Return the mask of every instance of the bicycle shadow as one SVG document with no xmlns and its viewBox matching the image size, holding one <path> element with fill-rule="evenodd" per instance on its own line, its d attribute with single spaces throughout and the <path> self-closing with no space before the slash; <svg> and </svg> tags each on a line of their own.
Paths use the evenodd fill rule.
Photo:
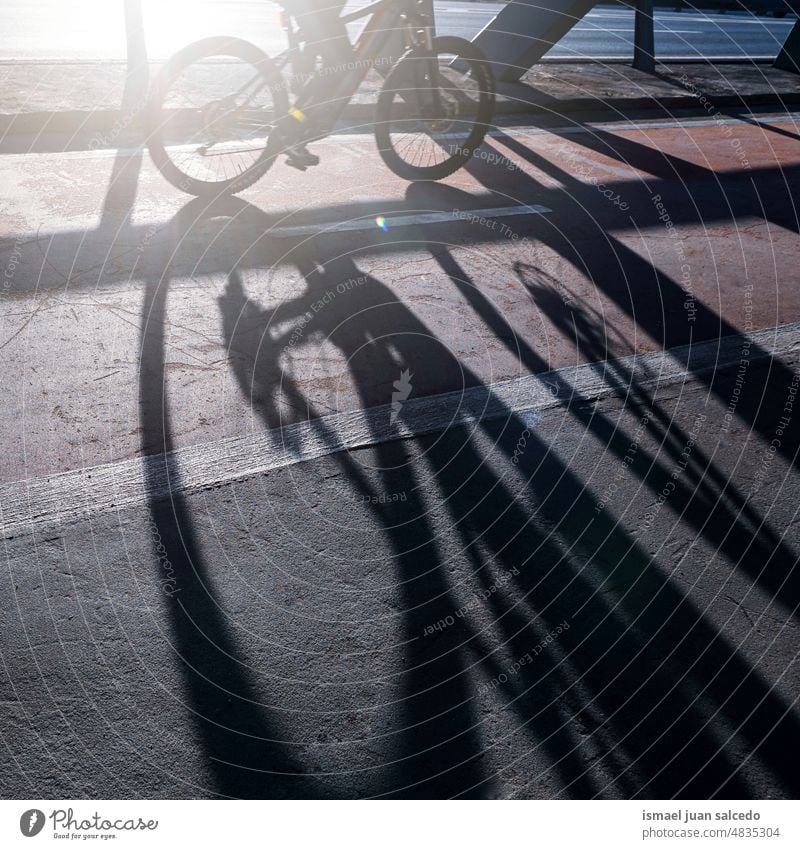
<svg viewBox="0 0 800 849">
<path fill-rule="evenodd" d="M 495 622 L 502 628 L 503 644 L 525 652 L 564 621 L 572 623 L 562 643 L 564 656 L 544 656 L 534 676 L 525 671 L 513 684 L 500 686 L 532 738 L 545 749 L 565 791 L 585 797 L 605 791 L 587 771 L 580 733 L 571 725 L 562 694 L 584 688 L 590 707 L 577 713 L 616 743 L 605 756 L 612 792 L 654 796 L 745 797 L 751 792 L 714 731 L 713 718 L 720 711 L 769 765 L 783 787 L 794 788 L 797 781 L 785 758 L 785 746 L 799 728 L 795 715 L 668 577 L 668 573 L 610 515 L 595 516 L 595 504 L 578 478 L 520 418 L 510 411 L 503 422 L 479 422 L 479 429 L 508 463 L 523 433 L 528 431 L 525 458 L 517 466 L 536 505 L 535 514 L 559 530 L 557 540 L 532 525 L 530 513 L 490 468 L 475 438 L 456 429 L 440 438 L 422 437 L 424 460 L 477 571 L 482 564 L 475 553 L 481 545 L 507 571 L 527 566 L 518 579 L 519 599 L 503 599 L 501 592 L 491 596 Z M 396 377 L 398 365 L 413 371 L 419 353 L 407 340 L 431 331 L 372 274 L 368 286 L 356 290 L 348 308 L 365 321 L 364 337 L 354 339 L 338 331 L 338 317 L 320 312 L 320 331 L 349 364 L 365 340 L 379 338 L 386 325 L 367 321 L 376 305 L 391 305 L 392 347 L 373 360 L 374 368 Z M 261 312 L 264 327 L 294 314 L 298 319 L 328 286 L 361 274 L 351 259 L 308 244 L 292 257 L 309 291 L 290 305 Z M 469 793 L 486 781 L 473 770 L 461 773 L 454 764 L 474 763 L 478 747 L 473 735 L 444 761 L 451 780 L 431 783 L 419 765 L 401 778 L 404 793 L 412 786 Z M 395 532 L 392 516 L 380 511 L 404 581 L 415 582 L 424 574 L 436 597 L 448 598 L 448 587 L 428 576 L 441 568 L 441 554 L 423 545 L 423 573 L 406 556 L 407 536 Z M 493 653 L 466 622 L 456 647 L 442 650 L 455 674 L 447 677 L 452 691 L 445 700 L 453 713 L 464 695 L 462 645 L 479 645 L 480 663 L 503 669 L 485 658 Z M 389 443 L 375 449 L 385 464 L 386 489 L 412 489 L 421 475 L 410 470 L 409 454 L 401 444 Z M 241 387 L 265 396 L 277 370 L 273 350 L 251 350 L 248 369 L 236 375 Z M 413 662 L 407 683 L 409 719 L 420 723 L 419 688 Z M 404 524 L 416 524 L 423 541 L 430 530 L 415 514 L 420 505 L 411 502 L 398 513 Z M 411 595 L 405 601 L 439 618 L 454 604 L 430 607 L 430 597 Z M 235 274 L 231 275 L 233 301 L 222 308 L 238 315 L 245 308 Z M 356 488 L 366 486 L 345 454 L 340 462 Z M 472 720 L 459 710 L 454 724 L 460 739 Z M 409 613 L 408 633 L 418 633 L 421 620 Z M 715 706 L 711 712 L 697 704 L 698 691 Z M 302 396 L 292 387 L 296 407 L 302 406 Z M 407 741 L 406 751 L 415 752 L 416 742 Z M 589 562 L 593 564 L 591 581 L 586 575 Z M 608 602 L 597 593 L 601 585 Z"/>
<path fill-rule="evenodd" d="M 456 608 L 440 552 L 419 495 L 420 485 L 401 445 L 381 444 L 376 448 L 386 493 L 404 493 L 403 501 L 382 503 L 380 494 L 347 451 L 333 455 L 356 494 L 367 499 L 381 522 L 392 547 L 400 592 L 397 602 L 406 613 L 398 643 L 405 647 L 402 711 L 385 743 L 386 766 L 373 795 L 425 798 L 490 795 L 491 783 L 479 768 L 483 752 L 476 733 L 477 722 L 470 698 L 465 658 L 458 645 L 445 657 L 418 638 L 428 624 L 448 617 Z M 370 275 L 361 274 L 354 266 L 336 261 L 323 266 L 309 258 L 296 258 L 307 287 L 304 294 L 275 308 L 263 309 L 248 300 L 236 269 L 231 272 L 225 293 L 220 299 L 226 344 L 237 356 L 230 361 L 242 392 L 248 397 L 268 428 L 275 429 L 287 421 L 273 399 L 277 388 L 292 411 L 302 411 L 330 443 L 335 444 L 337 435 L 327 433 L 325 421 L 292 377 L 281 368 L 279 358 L 293 332 L 287 331 L 283 340 L 272 340 L 267 329 L 310 314 L 316 302 L 343 281 L 361 279 L 356 297 L 344 304 L 330 304 L 323 323 L 315 322 L 314 333 L 322 333 L 352 363 L 368 344 L 370 370 L 396 377 L 398 353 L 382 343 L 404 313 L 388 291 Z M 356 335 L 343 319 L 354 306 L 358 316 L 370 315 L 369 337 Z M 418 350 L 412 362 L 406 363 L 412 370 L 421 364 Z M 312 336 L 308 328 L 304 343 Z"/>
</svg>

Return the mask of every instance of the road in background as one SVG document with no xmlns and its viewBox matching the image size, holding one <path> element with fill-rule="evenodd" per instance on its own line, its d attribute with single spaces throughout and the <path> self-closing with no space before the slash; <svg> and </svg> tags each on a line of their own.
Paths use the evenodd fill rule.
<svg viewBox="0 0 800 849">
<path fill-rule="evenodd" d="M 0 60 L 33 61 L 93 61 L 124 60 L 125 54 L 123 3 L 106 0 L 84 0 L 80 3 L 65 3 L 61 0 L 5 0 L 0 7 Z M 150 60 L 161 61 L 187 42 L 209 35 L 229 34 L 253 40 L 273 54 L 284 48 L 284 37 L 277 23 L 275 3 L 258 0 L 142 0 Z M 795 20 L 732 14 L 679 12 L 659 8 L 656 12 L 656 51 L 660 57 L 775 55 Z M 548 55 L 554 57 L 628 58 L 632 54 L 633 10 L 615 6 L 599 6 L 583 19 Z M 468 3 L 446 0 L 436 3 L 438 31 L 472 38 L 500 9 L 499 3 Z"/>
</svg>

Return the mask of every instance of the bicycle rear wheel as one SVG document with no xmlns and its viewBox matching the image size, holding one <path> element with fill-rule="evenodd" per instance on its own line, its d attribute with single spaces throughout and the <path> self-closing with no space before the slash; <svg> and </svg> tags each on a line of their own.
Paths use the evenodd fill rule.
<svg viewBox="0 0 800 849">
<path fill-rule="evenodd" d="M 238 38 L 216 37 L 201 40 L 181 50 L 160 70 L 152 88 L 149 106 L 148 148 L 158 169 L 170 183 L 183 191 L 199 196 L 211 197 L 238 192 L 255 182 L 269 169 L 276 155 L 269 140 L 277 121 L 288 111 L 288 97 L 281 76 L 268 56 L 256 46 Z"/>
<path fill-rule="evenodd" d="M 494 111 L 495 87 L 491 69 L 479 49 L 465 39 L 444 36 L 433 39 L 431 52 L 417 47 L 407 52 L 392 69 L 378 97 L 375 133 L 380 154 L 389 168 L 401 178 L 413 180 L 437 180 L 452 174 L 468 161 L 485 136 Z"/>
</svg>

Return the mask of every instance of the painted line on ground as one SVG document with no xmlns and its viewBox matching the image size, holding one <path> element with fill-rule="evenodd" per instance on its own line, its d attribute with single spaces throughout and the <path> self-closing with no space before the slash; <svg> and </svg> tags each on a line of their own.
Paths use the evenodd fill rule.
<svg viewBox="0 0 800 849">
<path fill-rule="evenodd" d="M 270 237 L 293 237 L 352 231 L 373 230 L 385 225 L 385 229 L 426 224 L 446 223 L 467 220 L 472 216 L 492 219 L 506 217 L 532 215 L 544 215 L 552 212 L 551 208 L 534 204 L 503 207 L 472 209 L 466 209 L 454 212 L 446 211 L 405 215 L 392 215 L 363 217 L 342 222 L 273 227 L 268 231 Z M 384 225 L 378 223 L 379 218 Z"/>
<path fill-rule="evenodd" d="M 189 494 L 340 452 L 440 432 L 456 426 L 474 426 L 479 421 L 505 419 L 515 414 L 527 422 L 547 410 L 568 406 L 574 400 L 597 400 L 620 391 L 615 382 L 621 366 L 639 386 L 656 388 L 692 380 L 695 372 L 732 367 L 740 363 L 745 340 L 749 340 L 749 360 L 800 354 L 800 322 L 658 352 L 625 357 L 618 360 L 564 368 L 459 391 L 407 400 L 393 423 L 391 404 L 291 424 L 278 428 L 204 443 L 161 454 L 0 485 L 0 534 L 6 539 L 43 527 L 166 498 L 178 493 Z"/>
</svg>

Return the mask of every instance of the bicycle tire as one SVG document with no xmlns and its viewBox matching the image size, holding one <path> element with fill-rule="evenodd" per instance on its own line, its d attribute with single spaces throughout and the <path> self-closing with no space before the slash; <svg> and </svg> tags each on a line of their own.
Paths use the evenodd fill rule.
<svg viewBox="0 0 800 849">
<path fill-rule="evenodd" d="M 169 155 L 163 133 L 166 122 L 163 110 L 164 99 L 168 92 L 170 82 L 194 63 L 217 56 L 235 58 L 251 64 L 258 69 L 274 100 L 276 115 L 286 114 L 289 108 L 288 97 L 279 72 L 268 55 L 255 45 L 242 39 L 231 37 L 210 37 L 193 43 L 180 50 L 161 68 L 152 85 L 148 105 L 147 145 L 155 165 L 168 182 L 180 190 L 199 197 L 212 197 L 235 194 L 252 185 L 269 170 L 278 154 L 268 140 L 261 155 L 254 164 L 234 177 L 226 180 L 206 181 L 183 172 Z"/>
<path fill-rule="evenodd" d="M 452 55 L 469 64 L 470 75 L 477 82 L 479 91 L 478 110 L 472 129 L 466 141 L 451 157 L 440 163 L 424 166 L 410 164 L 397 154 L 391 141 L 392 106 L 397 89 L 392 87 L 400 84 L 407 72 L 405 64 L 414 59 L 423 58 L 429 52 L 420 47 L 412 48 L 403 55 L 389 73 L 379 95 L 376 110 L 375 136 L 379 152 L 386 165 L 401 178 L 416 181 L 434 181 L 449 176 L 467 163 L 475 150 L 483 141 L 493 116 L 496 96 L 494 78 L 490 67 L 480 49 L 467 40 L 453 36 L 440 36 L 432 39 L 432 54 L 436 56 L 440 54 Z"/>
</svg>

